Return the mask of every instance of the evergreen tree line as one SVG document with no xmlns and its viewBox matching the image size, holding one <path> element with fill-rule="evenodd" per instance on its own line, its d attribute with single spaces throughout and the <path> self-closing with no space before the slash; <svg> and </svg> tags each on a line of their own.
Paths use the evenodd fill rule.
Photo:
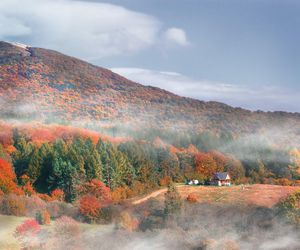
<svg viewBox="0 0 300 250">
<path fill-rule="evenodd" d="M 169 176 L 176 181 L 180 177 L 179 169 L 179 163 L 167 149 L 161 148 L 155 148 L 149 145 L 139 145 L 135 143 L 123 143 L 117 147 L 108 142 L 99 139 L 96 145 L 89 138 L 85 139 L 80 137 L 76 137 L 71 140 L 58 139 L 53 143 L 44 143 L 40 145 L 33 144 L 26 136 L 19 134 L 16 129 L 13 138 L 16 150 L 12 155 L 12 159 L 15 171 L 20 182 L 22 176 L 27 175 L 37 192 L 42 193 L 49 193 L 57 188 L 62 189 L 65 193 L 67 201 L 73 201 L 76 197 L 76 186 L 94 179 L 100 180 L 113 190 L 118 187 L 125 186 L 130 187 L 134 181 L 139 181 L 148 188 L 153 188 L 159 184 L 159 180 L 165 176 Z"/>
<path fill-rule="evenodd" d="M 153 189 L 160 185 L 166 185 L 169 181 L 182 182 L 187 178 L 203 178 L 203 181 L 208 180 L 215 171 L 229 171 L 234 179 L 241 182 L 243 178 L 248 177 L 247 181 L 264 183 L 265 178 L 277 178 L 300 179 L 290 162 L 288 153 L 264 148 L 244 146 L 234 147 L 227 150 L 238 157 L 215 152 L 208 152 L 190 153 L 186 151 L 174 153 L 169 147 L 157 146 L 147 142 L 133 141 L 124 142 L 117 146 L 99 139 L 96 144 L 89 138 L 76 137 L 67 140 L 59 139 L 52 143 L 48 142 L 40 144 L 33 143 L 26 135 L 20 134 L 18 130 L 14 130 L 13 139 L 15 151 L 12 155 L 12 160 L 17 177 L 20 182 L 23 175 L 27 175 L 38 193 L 49 193 L 58 188 L 64 190 L 67 201 L 72 201 L 76 199 L 76 187 L 93 179 L 97 179 L 101 181 L 112 190 L 121 187 L 133 187 L 135 182 L 140 182 L 146 190 Z M 244 156 L 251 156 L 250 159 Z"/>
</svg>

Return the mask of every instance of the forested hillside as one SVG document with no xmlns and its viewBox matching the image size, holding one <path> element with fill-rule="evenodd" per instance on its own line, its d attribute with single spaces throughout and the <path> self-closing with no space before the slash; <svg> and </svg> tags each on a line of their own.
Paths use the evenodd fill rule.
<svg viewBox="0 0 300 250">
<path fill-rule="evenodd" d="M 28 47 L 22 47 L 7 43 L 0 42 L 0 102 L 4 105 L 0 105 L 0 114 L 3 119 L 28 121 L 35 120 L 68 124 L 80 124 L 80 126 L 105 127 L 117 127 L 123 131 L 150 128 L 162 129 L 166 131 L 178 131 L 190 134 L 208 131 L 214 134 L 226 134 L 236 138 L 244 135 L 265 133 L 269 131 L 273 140 L 278 144 L 295 146 L 299 144 L 300 115 L 283 112 L 253 112 L 239 108 L 234 108 L 222 103 L 212 102 L 205 102 L 193 99 L 181 97 L 161 89 L 141 85 L 128 80 L 106 69 L 92 65 L 83 61 L 50 50 Z"/>
<path fill-rule="evenodd" d="M 204 184 L 209 182 L 214 173 L 226 171 L 230 173 L 235 184 L 246 183 L 262 183 L 286 185 L 299 185 L 300 175 L 300 152 L 296 149 L 288 151 L 281 150 L 270 147 L 259 148 L 248 146 L 243 149 L 253 158 L 245 158 L 240 156 L 238 149 L 233 147 L 226 152 L 221 152 L 213 149 L 208 134 L 199 134 L 195 139 L 196 145 L 190 144 L 186 147 L 176 147 L 163 141 L 158 137 L 151 141 L 139 140 L 132 138 L 114 138 L 84 129 L 73 128 L 68 126 L 32 124 L 31 126 L 13 126 L 2 124 L 0 127 L 7 137 L 0 136 L 0 157 L 9 164 L 13 166 L 12 170 L 16 176 L 16 180 L 10 175 L 9 179 L 21 187 L 28 184 L 34 192 L 49 195 L 56 190 L 64 191 L 66 201 L 70 202 L 76 200 L 78 195 L 78 188 L 86 183 L 96 180 L 103 182 L 112 192 L 113 199 L 119 200 L 143 194 L 162 186 L 166 186 L 171 182 L 184 182 L 188 179 L 197 179 Z M 5 194 L 10 188 L 4 183 L 0 188 Z M 223 141 L 219 139 L 219 145 Z"/>
</svg>

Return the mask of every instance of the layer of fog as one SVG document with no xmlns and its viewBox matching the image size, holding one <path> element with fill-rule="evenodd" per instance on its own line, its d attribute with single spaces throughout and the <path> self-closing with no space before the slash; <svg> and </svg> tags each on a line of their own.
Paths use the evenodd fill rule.
<svg viewBox="0 0 300 250">
<path fill-rule="evenodd" d="M 279 219 L 272 209 L 260 207 L 242 207 L 230 205 L 218 205 L 196 204 L 194 205 L 188 205 L 178 217 L 168 222 L 166 227 L 159 229 L 155 229 L 144 231 L 130 232 L 118 229 L 113 224 L 108 226 L 95 225 L 84 230 L 80 237 L 75 239 L 65 238 L 62 234 L 60 239 L 56 239 L 56 243 L 48 249 L 69 249 L 71 242 L 77 242 L 77 244 L 88 250 L 101 249 L 109 250 L 120 249 L 129 250 L 134 249 L 155 249 L 159 250 L 178 249 L 182 250 L 187 249 L 241 249 L 250 250 L 255 249 L 259 250 L 274 249 L 281 250 L 300 249 L 300 231 L 291 225 L 286 224 Z"/>
</svg>

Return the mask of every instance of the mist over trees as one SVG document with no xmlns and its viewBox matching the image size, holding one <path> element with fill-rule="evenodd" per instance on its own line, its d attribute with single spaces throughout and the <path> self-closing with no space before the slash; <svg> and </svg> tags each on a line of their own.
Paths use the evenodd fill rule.
<svg viewBox="0 0 300 250">
<path fill-rule="evenodd" d="M 208 182 L 215 172 L 229 172 L 232 177 L 234 183 L 263 183 L 288 185 L 299 182 L 299 153 L 297 149 L 289 150 L 277 149 L 265 143 L 258 147 L 241 143 L 236 144 L 232 137 L 223 135 L 219 137 L 206 133 L 198 134 L 193 136 L 181 134 L 171 136 L 164 135 L 164 140 L 159 137 L 153 137 L 123 141 L 116 143 L 99 138 L 87 137 L 78 134 L 41 141 L 15 128 L 12 133 L 10 142 L 1 146 L 0 151 L 2 158 L 12 162 L 19 186 L 24 176 L 28 177 L 29 181 L 37 192 L 48 194 L 57 189 L 63 190 L 66 201 L 71 202 L 77 198 L 76 187 L 95 179 L 101 181 L 115 193 L 115 198 L 122 199 L 131 197 L 137 194 L 142 194 L 161 186 L 165 186 L 172 182 L 184 182 L 188 179 L 197 179 L 203 183 Z M 231 146 L 221 151 L 225 144 Z M 171 138 L 174 144 L 167 143 Z M 8 152 L 12 148 L 12 153 Z"/>
</svg>

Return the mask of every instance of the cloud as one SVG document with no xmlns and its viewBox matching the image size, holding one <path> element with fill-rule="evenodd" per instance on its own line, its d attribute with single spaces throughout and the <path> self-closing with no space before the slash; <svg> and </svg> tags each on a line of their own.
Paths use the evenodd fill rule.
<svg viewBox="0 0 300 250">
<path fill-rule="evenodd" d="M 298 112 L 300 108 L 296 104 L 299 97 L 297 93 L 290 89 L 287 89 L 283 87 L 276 87 L 268 85 L 254 86 L 256 87 L 251 86 L 251 88 L 245 85 L 230 83 L 207 80 L 196 80 L 176 72 L 157 71 L 153 70 L 138 68 L 112 68 L 111 70 L 132 80 L 145 85 L 149 85 L 165 89 L 179 95 L 207 101 L 218 101 L 226 103 L 233 106 L 238 106 L 253 110 L 264 110 L 268 111 L 281 110 L 284 108 L 287 110 Z"/>
<path fill-rule="evenodd" d="M 0 0 L 0 40 L 19 41 L 34 46 L 49 48 L 61 51 L 68 54 L 91 60 L 95 60 L 103 57 L 135 53 L 155 45 L 162 44 L 164 35 L 167 34 L 168 39 L 175 42 L 179 45 L 185 46 L 186 42 L 186 37 L 184 31 L 174 28 L 164 31 L 160 20 L 155 17 L 138 12 L 133 11 L 117 5 L 95 2 L 88 2 L 65 0 Z"/>
<path fill-rule="evenodd" d="M 177 28 L 170 28 L 165 32 L 164 37 L 165 41 L 169 44 L 179 45 L 182 46 L 188 46 L 189 44 L 189 43 L 184 30 Z"/>
</svg>

